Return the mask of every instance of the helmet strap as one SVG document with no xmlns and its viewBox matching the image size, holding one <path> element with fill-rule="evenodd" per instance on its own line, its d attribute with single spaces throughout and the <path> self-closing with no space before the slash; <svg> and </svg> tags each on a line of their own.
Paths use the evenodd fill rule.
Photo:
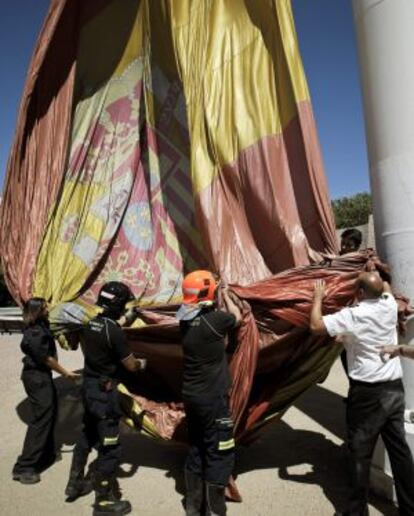
<svg viewBox="0 0 414 516">
<path fill-rule="evenodd" d="M 120 318 L 124 310 L 119 307 L 113 306 L 109 307 L 105 307 L 103 308 L 103 312 L 101 315 L 105 317 L 113 320 L 116 321 Z"/>
</svg>

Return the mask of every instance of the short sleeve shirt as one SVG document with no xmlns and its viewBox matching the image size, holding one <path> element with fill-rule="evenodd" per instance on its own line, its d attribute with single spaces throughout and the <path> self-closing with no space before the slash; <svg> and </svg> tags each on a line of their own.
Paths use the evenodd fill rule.
<svg viewBox="0 0 414 516">
<path fill-rule="evenodd" d="M 357 305 L 345 308 L 334 314 L 324 316 L 323 320 L 328 333 L 331 337 L 342 336 L 342 341 L 347 352 L 347 358 L 349 375 L 352 379 L 371 383 L 394 380 L 402 377 L 401 359 L 397 358 L 391 360 L 384 357 L 379 353 L 379 345 L 398 345 L 397 325 L 398 319 L 398 309 L 397 304 L 391 293 L 385 293 L 380 298 L 372 300 L 364 300 Z"/>
<path fill-rule="evenodd" d="M 236 318 L 231 314 L 219 310 L 215 311 L 211 310 L 202 312 L 191 321 L 181 321 L 180 325 L 184 357 L 183 385 L 182 390 L 183 396 L 200 397 L 212 396 L 220 394 L 226 394 L 231 384 L 224 341 L 227 332 L 236 325 Z"/>
<path fill-rule="evenodd" d="M 82 340 L 82 348 L 85 359 L 84 374 L 96 377 L 107 377 L 112 378 L 116 376 L 121 361 L 131 355 L 131 350 L 127 342 L 126 336 L 118 324 L 110 318 L 99 316 L 90 321 L 83 331 Z"/>
<path fill-rule="evenodd" d="M 46 322 L 40 322 L 33 325 L 29 326 L 24 330 L 23 337 L 21 344 L 21 349 L 25 356 L 23 359 L 24 369 L 34 369 L 51 372 L 50 368 L 43 362 L 49 357 L 56 357 L 57 353 L 55 342 Z"/>
</svg>

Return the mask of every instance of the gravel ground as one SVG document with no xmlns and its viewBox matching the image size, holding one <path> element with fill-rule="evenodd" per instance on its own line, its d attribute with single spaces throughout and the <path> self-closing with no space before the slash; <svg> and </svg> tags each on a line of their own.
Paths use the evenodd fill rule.
<svg viewBox="0 0 414 516">
<path fill-rule="evenodd" d="M 325 383 L 312 388 L 289 410 L 281 422 L 270 427 L 259 440 L 249 447 L 240 447 L 237 451 L 237 483 L 244 502 L 228 504 L 228 516 L 276 515 L 287 516 L 303 515 L 332 516 L 336 508 L 343 509 L 347 489 L 346 456 L 343 444 L 345 425 L 343 397 L 347 389 L 347 382 L 338 360 Z M 27 412 L 27 401 L 20 378 L 20 336 L 0 336 L 1 435 L 0 488 L 0 516 L 80 516 L 92 514 L 93 494 L 71 503 L 65 502 L 64 493 L 74 443 L 79 433 L 81 414 L 79 403 L 79 388 L 61 378 L 56 378 L 60 407 L 57 439 L 62 448 L 62 460 L 43 473 L 40 484 L 26 486 L 12 480 L 11 471 L 15 460 L 20 452 L 26 428 Z M 186 451 L 185 446 L 159 443 L 123 429 L 123 457 L 119 479 L 123 494 L 133 505 L 133 515 L 154 516 L 172 516 L 184 514 L 182 506 L 183 492 L 183 480 L 182 469 Z M 371 501 L 371 516 L 382 514 L 391 516 L 397 514 L 394 506 L 374 497 Z M 82 366 L 81 352 L 61 352 L 60 359 L 67 368 L 78 369 Z"/>
</svg>

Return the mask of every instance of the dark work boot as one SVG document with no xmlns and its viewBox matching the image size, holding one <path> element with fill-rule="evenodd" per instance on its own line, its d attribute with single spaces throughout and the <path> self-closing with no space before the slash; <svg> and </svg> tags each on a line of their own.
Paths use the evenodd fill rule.
<svg viewBox="0 0 414 516">
<path fill-rule="evenodd" d="M 93 516 L 122 515 L 130 513 L 132 509 L 130 502 L 125 500 L 119 500 L 115 495 L 112 488 L 113 484 L 110 477 L 106 477 L 97 472 L 95 480 L 95 495 L 96 493 Z"/>
<path fill-rule="evenodd" d="M 225 487 L 221 485 L 216 484 L 206 483 L 206 496 L 207 516 L 225 516 L 227 512 L 226 510 L 225 495 Z"/>
<path fill-rule="evenodd" d="M 38 472 L 31 468 L 22 469 L 15 465 L 12 472 L 12 479 L 18 481 L 23 484 L 32 484 L 40 482 L 40 476 Z"/>
<path fill-rule="evenodd" d="M 89 494 L 93 489 L 92 481 L 85 478 L 84 472 L 87 460 L 89 454 L 89 450 L 75 447 L 73 454 L 68 483 L 65 490 L 65 494 L 67 497 L 67 501 L 73 501 L 79 497 Z"/>
<path fill-rule="evenodd" d="M 202 478 L 198 475 L 193 473 L 186 468 L 184 471 L 186 491 L 185 496 L 185 502 L 186 516 L 201 516 L 201 512 L 203 500 L 203 496 L 204 486 Z"/>
</svg>

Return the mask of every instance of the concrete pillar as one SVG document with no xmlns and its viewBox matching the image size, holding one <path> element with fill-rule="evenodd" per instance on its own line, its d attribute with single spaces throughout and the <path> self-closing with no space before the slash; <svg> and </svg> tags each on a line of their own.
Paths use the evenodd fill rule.
<svg viewBox="0 0 414 516">
<path fill-rule="evenodd" d="M 373 197 L 376 243 L 380 256 L 392 267 L 393 287 L 410 297 L 414 303 L 414 61 L 413 57 L 414 41 L 414 0 L 352 0 L 359 57 L 364 106 L 370 173 L 371 188 Z M 414 361 L 403 360 L 404 380 L 406 391 L 406 405 L 408 410 L 414 410 Z M 407 411 L 406 435 L 413 453 L 414 450 L 414 428 Z M 406 342 L 414 345 L 414 321 L 410 321 Z M 376 484 L 383 491 L 387 480 L 378 477 Z M 382 452 L 382 462 L 385 467 L 385 473 L 390 475 L 389 465 Z M 377 464 L 381 462 L 377 449 Z"/>
</svg>

